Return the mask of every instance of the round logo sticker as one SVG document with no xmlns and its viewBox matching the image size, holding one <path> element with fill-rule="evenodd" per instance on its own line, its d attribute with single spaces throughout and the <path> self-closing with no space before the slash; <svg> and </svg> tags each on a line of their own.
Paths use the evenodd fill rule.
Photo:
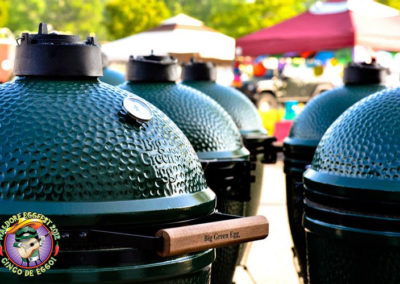
<svg viewBox="0 0 400 284">
<path fill-rule="evenodd" d="M 0 231 L 0 252 L 2 265 L 8 270 L 13 273 L 30 277 L 44 273 L 52 267 L 56 262 L 56 257 L 59 251 L 58 241 L 60 237 L 59 231 L 53 222 L 48 218 L 41 214 L 29 212 L 23 212 L 12 216 L 2 224 Z"/>
</svg>

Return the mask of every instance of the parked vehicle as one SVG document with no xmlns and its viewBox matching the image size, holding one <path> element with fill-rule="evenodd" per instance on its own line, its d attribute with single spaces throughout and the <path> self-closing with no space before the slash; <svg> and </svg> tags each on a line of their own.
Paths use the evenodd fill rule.
<svg viewBox="0 0 400 284">
<path fill-rule="evenodd" d="M 262 78 L 253 79 L 252 81 L 244 82 L 240 90 L 248 96 L 258 108 L 265 110 L 272 108 L 276 108 L 281 104 L 285 102 L 294 100 L 303 103 L 307 102 L 312 98 L 325 91 L 332 89 L 334 87 L 333 83 L 316 80 L 308 81 L 298 78 L 285 76 L 281 75 L 282 76 L 274 76 L 268 79 Z"/>
</svg>

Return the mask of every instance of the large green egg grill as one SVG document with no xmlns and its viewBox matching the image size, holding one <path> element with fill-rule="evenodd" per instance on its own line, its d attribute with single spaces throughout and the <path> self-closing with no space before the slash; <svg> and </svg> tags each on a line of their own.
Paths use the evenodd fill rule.
<svg viewBox="0 0 400 284">
<path fill-rule="evenodd" d="M 250 173 L 249 153 L 242 143 L 240 133 L 232 119 L 224 109 L 212 99 L 199 91 L 184 85 L 175 83 L 179 77 L 179 66 L 174 58 L 167 56 L 159 56 L 151 55 L 149 56 L 131 57 L 127 66 L 127 82 L 120 87 L 133 93 L 149 101 L 166 113 L 177 125 L 189 139 L 202 163 L 205 171 L 205 175 L 208 186 L 217 193 L 217 207 L 220 212 L 245 216 L 247 207 L 249 203 Z M 212 283 L 231 283 L 238 255 L 238 245 L 217 250 L 217 257 L 212 270 Z"/>
<path fill-rule="evenodd" d="M 247 216 L 256 215 L 261 197 L 263 176 L 263 166 L 262 162 L 275 162 L 276 158 L 276 153 L 271 143 L 276 140 L 272 137 L 267 136 L 260 117 L 253 103 L 242 93 L 234 88 L 221 85 L 216 82 L 216 66 L 209 62 L 198 62 L 192 61 L 188 64 L 183 65 L 182 76 L 183 84 L 194 88 L 204 93 L 219 103 L 230 115 L 239 129 L 244 143 L 246 147 L 250 152 L 252 161 L 255 165 L 252 174 L 256 180 L 251 187 L 251 200 L 250 205 L 247 210 Z"/>
<path fill-rule="evenodd" d="M 325 133 L 316 150 L 311 167 L 304 173 L 305 204 L 304 226 L 306 230 L 307 258 L 310 283 L 400 283 L 400 220 L 399 216 L 400 188 L 400 162 L 399 158 L 400 140 L 400 88 L 381 91 L 362 100 L 349 109 L 338 118 Z"/>
<path fill-rule="evenodd" d="M 182 76 L 183 84 L 194 88 L 204 93 L 219 103 L 230 115 L 239 129 L 244 144 L 250 152 L 250 158 L 253 169 L 251 173 L 254 181 L 251 185 L 250 192 L 250 203 L 246 210 L 246 216 L 252 216 L 257 214 L 261 198 L 263 186 L 264 167 L 263 163 L 274 163 L 276 160 L 276 151 L 272 144 L 276 139 L 270 136 L 267 136 L 260 117 L 253 103 L 242 93 L 234 88 L 221 85 L 216 82 L 217 76 L 217 70 L 215 64 L 208 62 L 196 62 L 192 60 L 190 63 L 183 65 Z M 245 251 L 245 246 L 243 246 L 240 252 L 239 260 L 241 260 Z"/>
<path fill-rule="evenodd" d="M 286 186 L 287 208 L 290 228 L 294 245 L 294 253 L 297 258 L 299 265 L 298 270 L 299 274 L 306 282 L 306 266 L 305 239 L 304 230 L 302 225 L 303 205 L 303 197 L 304 191 L 302 181 L 302 176 L 307 167 L 311 162 L 316 148 L 323 135 L 330 125 L 348 108 L 361 99 L 384 88 L 382 84 L 383 69 L 374 64 L 356 63 L 351 63 L 344 69 L 344 81 L 345 85 L 323 93 L 308 102 L 304 109 L 295 119 L 288 138 L 284 142 L 284 169 L 286 176 Z"/>
<path fill-rule="evenodd" d="M 107 243 L 111 236 L 107 231 L 124 232 L 123 236 L 152 233 L 156 228 L 177 223 L 181 224 L 206 217 L 215 211 L 215 195 L 206 185 L 201 165 L 194 150 L 185 136 L 171 120 L 157 108 L 135 95 L 101 82 L 97 78 L 102 75 L 100 48 L 91 37 L 82 42 L 77 36 L 69 35 L 48 34 L 46 26 L 41 24 L 38 34 L 22 33 L 16 53 L 15 70 L 16 80 L 0 86 L 0 222 L 4 221 L 14 214 L 22 212 L 37 212 L 51 218 L 61 231 L 60 250 L 56 263 L 51 270 L 31 280 L 43 283 L 66 283 L 75 282 L 98 283 L 208 283 L 215 251 L 207 250 L 176 257 L 162 258 L 152 249 L 124 244 L 121 236 Z M 8 283 L 26 280 L 2 267 L 0 271 L 1 279 Z M 129 108 L 138 104 L 146 111 L 136 112 Z M 105 237 L 98 237 L 94 229 L 105 231 Z"/>
</svg>

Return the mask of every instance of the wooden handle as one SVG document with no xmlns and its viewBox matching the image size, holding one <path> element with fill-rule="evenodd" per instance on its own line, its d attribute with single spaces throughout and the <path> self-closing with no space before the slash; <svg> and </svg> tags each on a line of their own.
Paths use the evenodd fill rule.
<svg viewBox="0 0 400 284">
<path fill-rule="evenodd" d="M 163 238 L 163 249 L 157 253 L 163 257 L 171 256 L 193 252 L 229 245 L 267 238 L 269 231 L 269 224 L 267 219 L 263 216 L 254 216 L 229 220 L 206 223 L 159 230 L 156 235 Z"/>
</svg>

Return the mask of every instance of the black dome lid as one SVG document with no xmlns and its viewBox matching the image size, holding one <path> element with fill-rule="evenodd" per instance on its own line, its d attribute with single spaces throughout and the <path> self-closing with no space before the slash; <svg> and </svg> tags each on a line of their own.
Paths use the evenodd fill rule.
<svg viewBox="0 0 400 284">
<path fill-rule="evenodd" d="M 149 82 L 176 82 L 179 78 L 178 69 L 178 65 L 177 61 L 174 57 L 170 56 L 157 56 L 152 54 L 147 56 L 130 56 L 127 66 L 127 77 L 128 81 Z"/>
<path fill-rule="evenodd" d="M 77 35 L 64 35 L 53 33 L 48 33 L 46 24 L 42 23 L 39 26 L 38 34 L 23 33 L 21 37 L 17 40 L 16 56 L 14 70 L 14 74 L 18 76 L 74 77 L 95 77 L 102 76 L 102 61 L 100 47 L 95 42 L 94 37 L 88 37 L 83 43 Z"/>
<path fill-rule="evenodd" d="M 374 61 L 371 63 L 355 63 L 353 62 L 348 64 L 344 70 L 343 82 L 347 85 L 352 84 L 364 85 L 373 84 L 378 84 L 382 83 L 385 77 L 386 69 L 379 65 Z"/>
<path fill-rule="evenodd" d="M 216 81 L 216 65 L 210 62 L 196 62 L 192 59 L 190 63 L 183 65 L 182 74 L 182 80 L 185 81 Z"/>
</svg>

